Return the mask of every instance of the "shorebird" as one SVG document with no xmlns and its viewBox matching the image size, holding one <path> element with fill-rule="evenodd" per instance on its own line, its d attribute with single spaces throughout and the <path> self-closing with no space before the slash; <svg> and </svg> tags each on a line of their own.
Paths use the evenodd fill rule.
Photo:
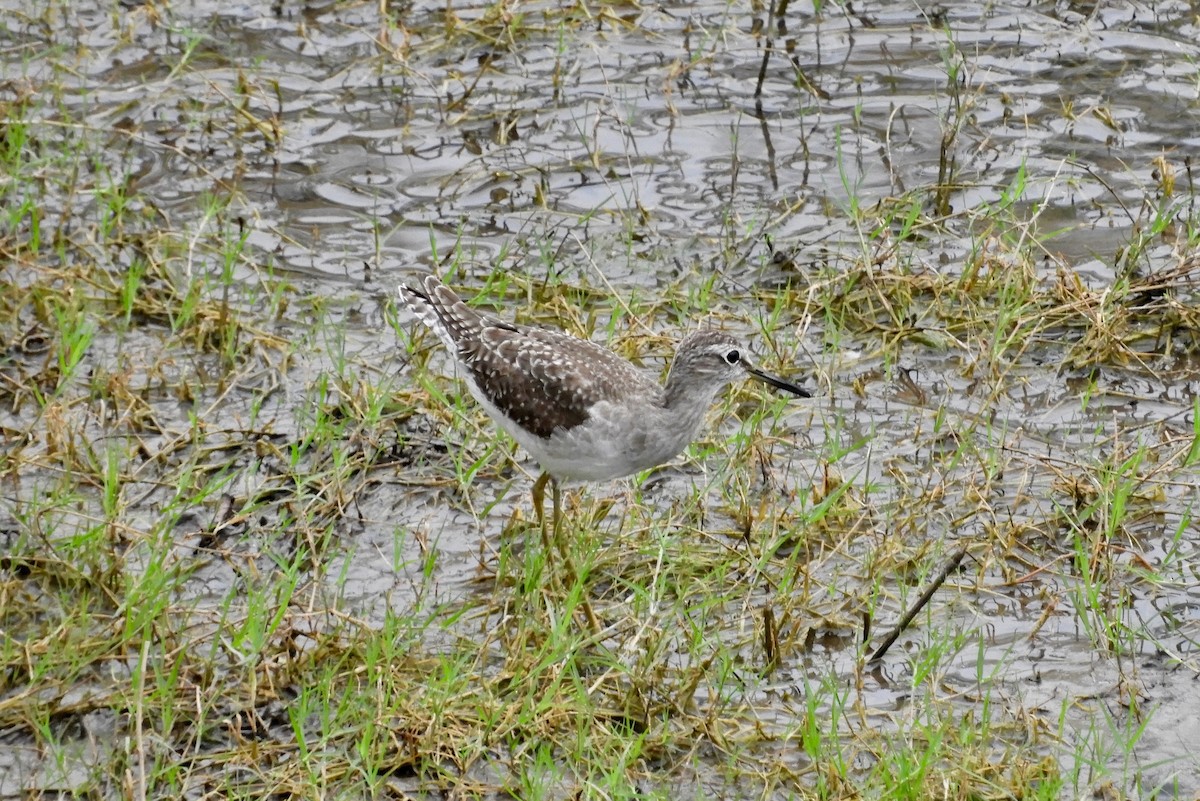
<svg viewBox="0 0 1200 801">
<path fill-rule="evenodd" d="M 398 287 L 401 302 L 440 338 L 456 361 L 471 393 L 493 420 L 534 457 L 543 471 L 532 487 L 533 500 L 545 544 L 544 494 L 547 481 L 553 489 L 553 530 L 557 536 L 561 515 L 561 481 L 601 481 L 627 476 L 671 460 L 695 438 L 716 395 L 731 381 L 750 376 L 799 397 L 812 397 L 806 389 L 754 367 L 736 338 L 717 330 L 703 330 L 687 335 L 679 344 L 664 385 L 628 361 L 600 345 L 557 330 L 514 324 L 473 310 L 435 276 Z"/>
</svg>

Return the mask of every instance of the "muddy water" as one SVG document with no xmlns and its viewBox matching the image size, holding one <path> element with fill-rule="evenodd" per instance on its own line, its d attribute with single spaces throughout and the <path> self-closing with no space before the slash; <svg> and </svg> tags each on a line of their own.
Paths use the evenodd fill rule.
<svg viewBox="0 0 1200 801">
<path fill-rule="evenodd" d="M 213 397 L 211 423 L 239 429 L 258 414 L 285 441 L 301 432 L 311 386 L 345 358 L 371 382 L 399 390 L 414 381 L 384 310 L 396 281 L 461 252 L 460 284 L 477 286 L 496 266 L 628 299 L 717 271 L 715 292 L 745 299 L 748 287 L 810 281 L 891 249 L 863 234 L 852 213 L 938 183 L 940 168 L 952 164 L 954 188 L 940 199 L 947 224 L 903 249 L 911 270 L 955 274 L 988 236 L 1011 236 L 980 221 L 988 206 L 1007 205 L 1029 233 L 1045 235 L 1045 277 L 1067 269 L 1095 288 L 1112 283 L 1116 251 L 1192 190 L 1191 161 L 1200 148 L 1200 23 L 1189 4 L 944 3 L 923 13 L 911 3 L 854 4 L 854 11 L 792 2 L 783 21 L 745 6 L 701 3 L 614 7 L 593 18 L 548 4 L 524 5 L 519 19 L 488 6 L 398 5 L 383 19 L 377 4 L 199 4 L 8 6 L 2 74 L 9 93 L 61 84 L 59 103 L 37 107 L 48 121 L 70 113 L 103 155 L 93 169 L 131 175 L 154 215 L 199 235 L 213 225 L 201 200 L 210 193 L 228 197 L 252 258 L 235 266 L 240 281 L 254 285 L 268 266 L 304 309 L 319 307 L 334 338 L 312 336 L 311 318 L 285 321 L 272 333 L 299 344 L 262 412 L 247 396 Z M 784 409 L 772 422 L 784 494 L 802 499 L 829 464 L 879 511 L 879 528 L 916 551 L 929 542 L 986 541 L 1005 526 L 1036 541 L 1070 500 L 1062 485 L 1075 465 L 1103 462 L 1118 444 L 1186 437 L 1200 377 L 1185 355 L 1153 365 L 1105 364 L 1108 390 L 1083 408 L 1067 348 L 1049 337 L 1005 371 L 1000 393 L 978 391 L 961 352 L 915 342 L 885 361 L 869 339 L 838 335 L 815 307 L 789 323 L 790 351 L 824 391 L 821 400 Z M 986 591 L 968 593 L 930 613 L 929 625 L 986 635 L 944 664 L 943 685 L 969 701 L 983 674 L 1003 690 L 1014 720 L 1066 718 L 1067 742 L 1048 747 L 1069 761 L 1084 742 L 1109 765 L 1099 725 L 1126 726 L 1121 700 L 1129 666 L 1095 650 L 1072 608 L 1075 590 L 1060 572 L 1040 573 L 1032 556 L 1026 571 L 1009 564 L 986 568 Z M 480 439 L 420 416 L 405 421 L 407 479 L 358 497 L 367 512 L 343 527 L 345 578 L 329 595 L 368 621 L 412 600 L 419 577 L 418 534 L 439 548 L 434 602 L 470 595 L 482 545 L 525 503 L 526 475 L 505 467 L 488 469 L 471 484 L 476 501 L 446 501 L 447 449 L 480 446 Z M 1194 483 L 1176 480 L 1160 488 L 1159 513 L 1138 522 L 1136 551 L 1166 571 L 1163 583 L 1131 587 L 1120 620 L 1139 633 L 1128 646 L 1145 706 L 1156 708 L 1124 779 L 1200 793 L 1196 718 L 1196 629 Z M 798 715 L 787 689 L 810 675 L 852 675 L 854 656 L 847 641 L 803 655 L 760 690 L 782 729 Z M 873 709 L 903 708 L 909 669 L 900 658 L 863 690 Z M 684 467 L 645 491 L 648 501 L 666 506 L 692 491 L 692 470 Z M 234 575 L 214 564 L 197 572 L 194 600 L 221 599 Z M 1147 248 L 1151 270 L 1178 262 L 1178 242 L 1161 236 Z M 179 281 L 222 269 L 212 258 L 177 259 Z M 725 309 L 752 338 L 760 310 L 740 300 Z M 849 568 L 832 556 L 811 568 L 835 581 Z M 262 488 L 263 477 L 247 474 L 229 491 L 236 496 Z M 787 268 L 772 260 L 766 237 L 794 257 Z M 588 310 L 603 338 L 608 302 Z M 217 512 L 199 508 L 180 527 L 187 530 Z M 624 484 L 593 491 L 627 502 Z M 120 346 L 100 342 L 97 358 L 115 358 Z M 1179 302 L 1198 301 L 1194 273 Z M 1003 471 L 988 461 L 989 448 L 1006 453 Z M 732 250 L 746 257 L 730 266 L 717 255 Z M 978 444 L 956 459 L 964 435 Z M 921 648 L 919 631 L 902 648 Z M 453 371 L 440 354 L 431 367 Z"/>
</svg>

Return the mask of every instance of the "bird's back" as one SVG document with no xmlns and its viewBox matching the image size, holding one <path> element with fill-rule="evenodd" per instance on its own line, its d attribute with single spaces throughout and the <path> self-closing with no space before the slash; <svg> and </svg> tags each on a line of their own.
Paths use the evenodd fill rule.
<svg viewBox="0 0 1200 801">
<path fill-rule="evenodd" d="M 474 396 L 512 433 L 514 425 L 535 438 L 546 439 L 557 431 L 568 431 L 587 422 L 595 404 L 619 402 L 633 394 L 648 403 L 662 405 L 662 387 L 643 371 L 598 344 L 559 331 L 509 323 L 475 312 L 434 276 L 426 276 L 420 289 L 401 285 L 400 298 L 444 342 L 464 370 Z"/>
</svg>

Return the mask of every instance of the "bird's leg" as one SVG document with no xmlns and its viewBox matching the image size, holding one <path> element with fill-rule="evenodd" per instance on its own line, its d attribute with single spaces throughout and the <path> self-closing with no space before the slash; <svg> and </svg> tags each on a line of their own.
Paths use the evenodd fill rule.
<svg viewBox="0 0 1200 801">
<path fill-rule="evenodd" d="M 555 547 L 559 554 L 570 586 L 578 583 L 578 574 L 574 567 L 570 554 L 560 536 L 562 515 L 561 504 L 561 488 L 559 482 L 547 472 L 543 472 L 535 482 L 532 489 L 532 494 L 546 558 L 550 558 L 550 538 L 544 517 L 544 496 L 546 483 L 550 482 L 552 486 L 552 523 L 551 528 Z M 593 636 L 599 637 L 601 630 L 601 626 L 587 598 L 586 592 L 579 603 Z"/>
<path fill-rule="evenodd" d="M 556 542 L 560 542 L 559 538 L 561 522 L 561 490 L 559 482 L 555 479 L 552 479 L 552 489 L 553 493 L 552 497 L 553 513 L 553 535 Z"/>
<path fill-rule="evenodd" d="M 547 534 L 546 523 L 544 517 L 544 493 L 546 482 L 552 480 L 549 472 L 543 472 L 535 482 L 532 489 L 532 497 L 545 552 L 549 555 L 549 538 Z M 555 519 L 557 522 L 557 515 L 559 499 L 557 481 L 554 481 L 554 491 Z"/>
</svg>

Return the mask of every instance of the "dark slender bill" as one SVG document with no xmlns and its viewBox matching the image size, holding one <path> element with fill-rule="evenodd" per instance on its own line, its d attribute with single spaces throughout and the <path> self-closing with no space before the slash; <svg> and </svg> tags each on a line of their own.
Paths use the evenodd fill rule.
<svg viewBox="0 0 1200 801">
<path fill-rule="evenodd" d="M 799 397 L 812 397 L 812 393 L 808 390 L 787 381 L 783 379 L 757 369 L 758 368 L 748 368 L 748 372 L 753 376 L 777 388 L 791 393 Z"/>
</svg>

